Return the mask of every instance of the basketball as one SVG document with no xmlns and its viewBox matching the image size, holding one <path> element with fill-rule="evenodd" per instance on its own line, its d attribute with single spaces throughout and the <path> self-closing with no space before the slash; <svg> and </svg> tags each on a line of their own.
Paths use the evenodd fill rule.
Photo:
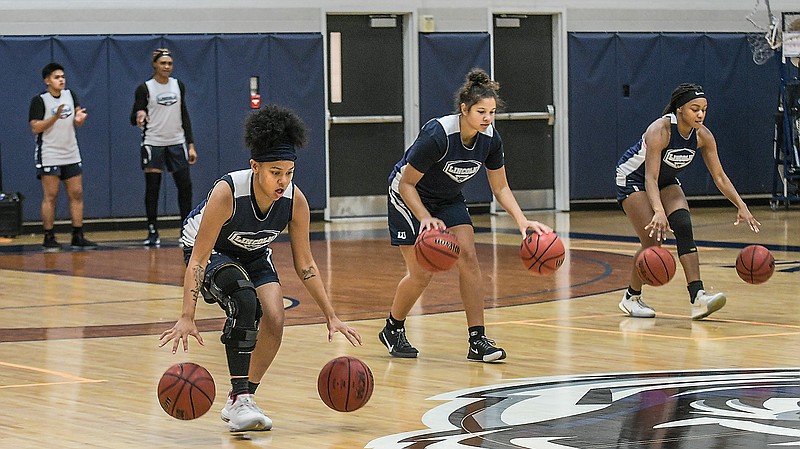
<svg viewBox="0 0 800 449">
<path fill-rule="evenodd" d="M 520 258 L 527 271 L 534 275 L 551 275 L 560 268 L 565 259 L 565 248 L 562 241 L 555 232 L 540 235 L 534 232 L 528 235 L 523 239 L 520 251 Z"/>
<path fill-rule="evenodd" d="M 637 257 L 635 262 L 636 270 L 640 278 L 645 284 L 653 286 L 660 286 L 669 282 L 675 274 L 676 270 L 676 261 L 670 252 L 666 249 L 660 246 L 651 246 L 641 251 Z"/>
<path fill-rule="evenodd" d="M 323 402 L 331 409 L 341 412 L 350 412 L 358 409 L 365 405 L 369 400 L 373 391 L 374 383 L 372 372 L 366 364 L 357 358 L 349 356 L 342 356 L 329 361 L 321 370 L 318 377 L 318 393 Z"/>
<path fill-rule="evenodd" d="M 206 413 L 212 406 L 216 392 L 214 380 L 209 372 L 202 366 L 188 362 L 174 365 L 167 369 L 160 379 L 157 392 L 159 403 L 166 413 L 177 419 L 186 420 L 191 420 L 199 417 Z"/>
<path fill-rule="evenodd" d="M 422 232 L 415 241 L 415 252 L 417 261 L 423 269 L 432 272 L 439 272 L 446 271 L 453 267 L 458 260 L 460 252 L 460 247 L 456 236 L 448 231 L 439 229 L 430 229 Z"/>
<path fill-rule="evenodd" d="M 773 256 L 769 250 L 763 246 L 759 245 L 751 245 L 742 249 L 736 259 L 736 271 L 740 278 L 746 282 L 752 284 L 760 284 L 768 281 L 774 272 L 775 266 L 775 261 Z"/>
</svg>

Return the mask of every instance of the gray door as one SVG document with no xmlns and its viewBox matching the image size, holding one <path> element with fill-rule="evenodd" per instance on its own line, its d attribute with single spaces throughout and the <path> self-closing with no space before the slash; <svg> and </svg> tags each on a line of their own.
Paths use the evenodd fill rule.
<svg viewBox="0 0 800 449">
<path fill-rule="evenodd" d="M 506 169 L 510 185 L 522 209 L 554 208 L 555 204 L 554 187 L 554 147 L 553 128 L 556 112 L 553 105 L 553 17 L 549 15 L 498 14 L 493 17 L 494 78 L 501 84 L 500 94 L 506 105 L 505 110 L 497 115 L 495 124 L 503 139 L 505 151 Z"/>
<path fill-rule="evenodd" d="M 385 215 L 387 210 L 388 177 L 394 165 L 401 157 L 404 150 L 403 29 L 402 16 L 384 15 L 327 15 L 329 99 L 329 149 L 330 197 L 328 217 L 332 218 Z"/>
</svg>

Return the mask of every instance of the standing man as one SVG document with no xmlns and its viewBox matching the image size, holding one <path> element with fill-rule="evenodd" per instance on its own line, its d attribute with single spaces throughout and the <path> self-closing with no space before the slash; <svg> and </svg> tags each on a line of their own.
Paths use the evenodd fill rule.
<svg viewBox="0 0 800 449">
<path fill-rule="evenodd" d="M 157 224 L 158 202 L 162 173 L 165 168 L 171 173 L 178 191 L 178 199 L 181 222 L 186 219 L 192 208 L 192 185 L 188 167 L 197 161 L 197 154 L 194 147 L 191 123 L 185 100 L 185 88 L 182 82 L 170 76 L 173 70 L 173 56 L 167 48 L 159 48 L 152 53 L 151 63 L 154 69 L 154 73 L 151 79 L 137 87 L 130 123 L 142 129 L 141 162 L 145 175 L 145 203 L 148 226 L 148 235 L 143 244 L 147 246 L 159 246 L 160 242 Z"/>
<path fill-rule="evenodd" d="M 83 219 L 82 170 L 81 158 L 74 128 L 83 125 L 87 117 L 86 109 L 82 108 L 75 93 L 65 88 L 65 69 L 58 63 L 52 62 L 43 67 L 42 76 L 47 88 L 45 92 L 32 98 L 29 110 L 29 122 L 33 133 L 36 137 L 35 164 L 37 171 L 37 178 L 41 180 L 43 191 L 41 214 L 44 233 L 43 249 L 48 252 L 61 250 L 62 246 L 57 242 L 54 232 L 55 209 L 60 183 L 64 183 L 67 192 L 71 219 L 73 229 L 72 234 L 71 246 L 76 249 L 94 249 L 98 245 L 84 238 L 82 223 Z"/>
</svg>

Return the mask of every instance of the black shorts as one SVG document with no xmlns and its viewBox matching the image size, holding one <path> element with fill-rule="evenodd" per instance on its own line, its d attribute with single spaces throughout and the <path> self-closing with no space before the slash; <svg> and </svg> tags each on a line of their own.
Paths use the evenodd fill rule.
<svg viewBox="0 0 800 449">
<path fill-rule="evenodd" d="M 245 271 L 256 288 L 267 283 L 280 283 L 278 275 L 271 258 L 271 248 L 268 248 L 264 256 L 248 262 L 243 262 L 220 253 L 213 251 L 206 267 L 206 272 L 209 272 L 222 264 L 231 263 L 241 266 Z M 184 250 L 184 260 L 187 265 L 191 255 L 192 247 L 186 247 Z"/>
<path fill-rule="evenodd" d="M 645 191 L 645 186 L 643 182 L 634 182 L 629 179 L 624 186 L 617 185 L 617 200 L 619 205 L 621 206 L 623 201 L 635 192 L 641 191 Z M 659 190 L 671 185 L 681 185 L 677 177 L 659 185 Z"/>
<path fill-rule="evenodd" d="M 82 174 L 82 162 L 57 166 L 43 166 L 37 167 L 37 179 L 41 179 L 44 176 L 56 176 L 61 180 L 66 180 Z"/>
<path fill-rule="evenodd" d="M 189 167 L 188 158 L 188 148 L 185 143 L 175 145 L 163 146 L 141 145 L 141 163 L 142 169 L 152 168 L 164 171 L 165 169 L 170 172 L 180 171 Z"/>
<path fill-rule="evenodd" d="M 388 223 L 392 246 L 410 245 L 414 244 L 420 227 L 420 223 L 403 201 L 398 193 L 390 189 L 388 205 Z M 472 223 L 464 197 L 460 193 L 455 199 L 426 204 L 423 200 L 423 204 L 432 216 L 443 221 L 448 228 L 466 224 L 472 225 Z"/>
</svg>

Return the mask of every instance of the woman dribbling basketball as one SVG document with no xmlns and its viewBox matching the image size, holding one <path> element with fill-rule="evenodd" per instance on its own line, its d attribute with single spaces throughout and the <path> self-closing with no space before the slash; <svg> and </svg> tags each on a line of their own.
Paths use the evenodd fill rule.
<svg viewBox="0 0 800 449">
<path fill-rule="evenodd" d="M 473 226 L 461 191 L 466 183 L 485 165 L 492 192 L 499 203 L 515 220 L 523 237 L 529 229 L 537 233 L 553 232 L 548 226 L 526 218 L 509 188 L 505 172 L 502 140 L 492 124 L 499 101 L 497 92 L 499 85 L 490 79 L 486 71 L 474 69 L 467 75 L 465 83 L 456 95 L 456 114 L 433 119 L 424 125 L 416 140 L 396 165 L 390 177 L 388 221 L 392 245 L 399 246 L 408 272 L 398 285 L 386 325 L 378 336 L 393 357 L 416 358 L 419 352 L 406 339 L 404 324 L 408 313 L 430 282 L 433 274 L 420 266 L 415 257 L 414 243 L 419 231 L 430 229 L 446 229 L 457 236 L 460 247 L 460 256 L 457 263 L 461 296 L 467 319 L 469 339 L 468 360 L 491 362 L 504 359 L 507 353 L 485 336 L 483 308 L 483 283 L 476 253 Z"/>
<path fill-rule="evenodd" d="M 713 294 L 705 291 L 700 275 L 699 262 L 687 200 L 676 176 L 691 163 L 698 150 L 702 153 L 703 159 L 717 187 L 737 208 L 736 224 L 743 220 L 756 233 L 761 225 L 752 215 L 723 170 L 718 156 L 716 142 L 712 133 L 703 124 L 707 109 L 707 99 L 701 86 L 689 83 L 678 86 L 674 91 L 662 117 L 652 122 L 640 140 L 623 154 L 616 166 L 617 199 L 641 241 L 641 249 L 659 244 L 665 239 L 667 230 L 674 233 L 680 262 L 683 267 L 691 304 L 691 315 L 694 320 L 705 318 L 725 305 L 726 297 L 721 291 Z M 632 266 L 630 283 L 618 307 L 629 316 L 640 318 L 653 318 L 656 312 L 643 301 L 641 295 L 642 281 Z"/>
</svg>

